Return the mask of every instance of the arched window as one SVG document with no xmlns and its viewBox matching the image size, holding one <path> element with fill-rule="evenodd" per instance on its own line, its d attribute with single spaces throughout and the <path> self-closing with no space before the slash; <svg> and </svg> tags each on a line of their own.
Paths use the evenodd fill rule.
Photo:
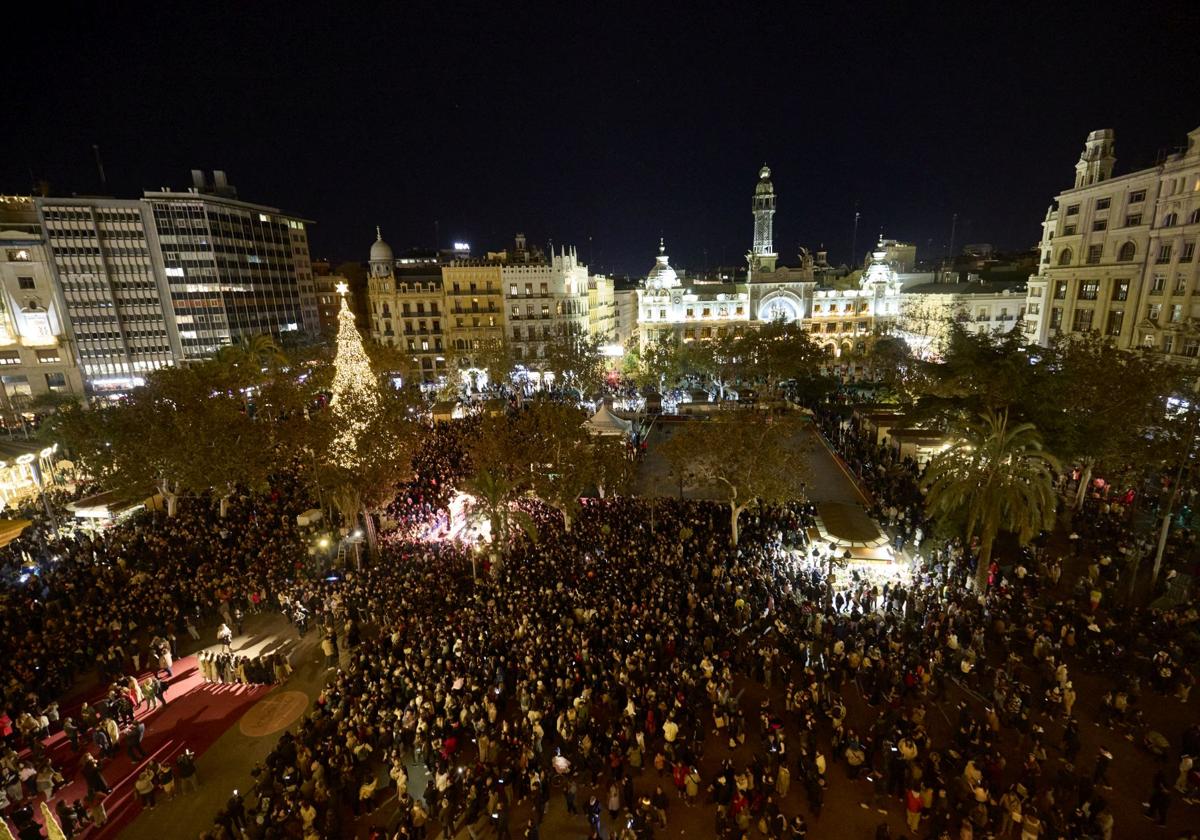
<svg viewBox="0 0 1200 840">
<path fill-rule="evenodd" d="M 1162 227 L 1174 227 L 1178 222 L 1178 216 L 1174 211 L 1164 216 L 1162 223 Z"/>
<path fill-rule="evenodd" d="M 1130 241 L 1123 244 L 1119 250 L 1118 261 L 1131 261 L 1135 258 L 1136 248 L 1135 243 Z"/>
<path fill-rule="evenodd" d="M 1072 258 L 1072 252 L 1070 248 L 1065 248 L 1060 254 L 1058 262 L 1058 266 L 1067 266 L 1071 264 Z"/>
<path fill-rule="evenodd" d="M 1193 210 L 1188 217 L 1187 224 L 1194 224 L 1200 221 L 1200 208 L 1196 208 L 1198 209 Z"/>
</svg>

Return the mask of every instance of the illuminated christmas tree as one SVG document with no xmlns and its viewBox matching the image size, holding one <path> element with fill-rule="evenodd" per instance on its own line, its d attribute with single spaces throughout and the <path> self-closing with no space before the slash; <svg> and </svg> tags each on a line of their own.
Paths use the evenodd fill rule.
<svg viewBox="0 0 1200 840">
<path fill-rule="evenodd" d="M 343 282 L 336 287 L 341 299 L 338 318 L 339 324 L 331 404 L 337 427 L 331 448 L 332 461 L 337 465 L 352 468 L 358 466 L 358 438 L 365 430 L 378 409 L 380 398 L 377 381 L 373 373 L 352 313 L 346 301 L 347 286 Z"/>
</svg>

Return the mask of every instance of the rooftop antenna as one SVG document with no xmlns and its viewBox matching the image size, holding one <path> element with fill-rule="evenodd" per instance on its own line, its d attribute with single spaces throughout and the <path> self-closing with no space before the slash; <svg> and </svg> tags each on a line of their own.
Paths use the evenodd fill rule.
<svg viewBox="0 0 1200 840">
<path fill-rule="evenodd" d="M 951 267 L 953 265 L 954 255 L 954 248 L 956 233 L 957 217 L 957 213 L 952 214 L 952 224 L 949 247 L 948 261 Z"/>
<path fill-rule="evenodd" d="M 853 266 L 857 257 L 856 258 L 857 238 L 857 231 L 861 214 L 858 210 L 858 203 L 856 200 L 853 227 L 851 255 L 850 265 Z"/>
<path fill-rule="evenodd" d="M 107 190 L 107 183 L 106 176 L 102 161 L 99 145 L 93 143 L 92 148 L 94 154 L 94 158 L 98 173 L 100 185 L 103 192 Z"/>
</svg>

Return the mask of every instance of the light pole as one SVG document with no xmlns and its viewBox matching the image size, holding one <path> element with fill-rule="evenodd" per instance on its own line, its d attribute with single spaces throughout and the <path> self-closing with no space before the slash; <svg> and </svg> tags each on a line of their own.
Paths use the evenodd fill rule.
<svg viewBox="0 0 1200 840">
<path fill-rule="evenodd" d="M 1200 397 L 1200 377 L 1193 387 L 1193 395 L 1188 404 L 1188 409 L 1190 422 L 1183 440 L 1182 450 L 1175 474 L 1171 493 L 1164 509 L 1151 576 L 1150 589 L 1152 596 L 1160 572 L 1165 553 L 1174 508 L 1181 494 L 1185 468 L 1190 465 L 1192 452 L 1200 422 L 1200 412 L 1195 404 L 1196 399 Z"/>
</svg>

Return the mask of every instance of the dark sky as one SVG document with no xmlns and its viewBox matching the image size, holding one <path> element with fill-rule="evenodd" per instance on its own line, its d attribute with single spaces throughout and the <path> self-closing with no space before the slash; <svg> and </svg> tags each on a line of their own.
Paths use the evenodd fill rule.
<svg viewBox="0 0 1200 840">
<path fill-rule="evenodd" d="M 127 14 L 127 4 L 41 5 L 47 12 L 7 40 L 5 128 L 0 133 L 0 191 L 28 193 L 31 169 L 59 194 L 98 192 L 91 144 L 100 145 L 111 193 L 132 198 L 145 188 L 186 187 L 190 168 L 225 169 L 243 197 L 313 218 L 313 255 L 364 261 L 378 223 L 394 249 L 432 245 L 467 239 L 478 251 L 503 247 L 519 229 L 533 242 L 574 243 L 594 269 L 644 274 L 663 233 L 675 263 L 693 269 L 741 260 L 752 239 L 751 195 L 759 165 L 770 163 L 779 194 L 775 245 L 788 262 L 799 244 L 828 247 L 832 261 L 848 260 L 855 207 L 861 212 L 858 252 L 878 233 L 916 242 L 923 257 L 941 256 L 958 213 L 957 243 L 988 241 L 1002 248 L 1029 248 L 1052 195 L 1069 184 L 1086 132 L 1103 126 L 1116 129 L 1119 172 L 1148 164 L 1200 124 L 1199 2 L 1129 4 L 1119 15 L 1108 4 L 991 3 L 786 4 L 557 4 L 550 10 L 496 3 L 487 10 L 456 4 L 162 3 Z"/>
</svg>

